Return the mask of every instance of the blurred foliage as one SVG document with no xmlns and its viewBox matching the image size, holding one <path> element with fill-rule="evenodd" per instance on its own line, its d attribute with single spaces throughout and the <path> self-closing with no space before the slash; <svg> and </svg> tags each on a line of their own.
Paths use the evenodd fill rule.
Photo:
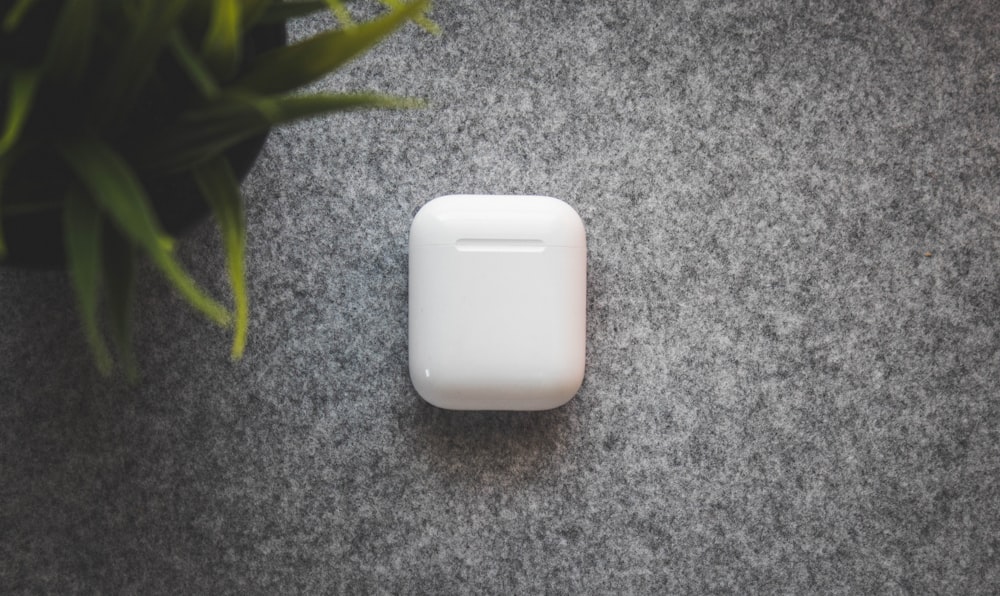
<svg viewBox="0 0 1000 596">
<path fill-rule="evenodd" d="M 386 10 L 369 21 L 355 22 L 348 8 L 339 1 L 221 0 L 0 0 L 0 222 L 11 226 L 17 214 L 49 211 L 63 222 L 67 269 L 75 290 L 83 326 L 98 368 L 107 375 L 115 362 L 102 331 L 100 306 L 105 305 L 110 335 L 123 368 L 130 378 L 137 374 L 130 344 L 135 261 L 141 254 L 150 259 L 183 298 L 212 321 L 233 327 L 232 358 L 242 356 L 247 336 L 248 304 L 244 271 L 245 223 L 242 196 L 226 152 L 236 145 L 290 120 L 365 107 L 402 108 L 417 105 L 415 101 L 369 93 L 335 94 L 291 94 L 298 89 L 334 71 L 411 20 L 433 32 L 437 29 L 426 16 L 429 0 L 383 0 Z M 182 268 L 152 204 L 147 181 L 181 177 L 191 178 L 220 225 L 234 302 L 229 308 L 206 294 Z M 250 56 L 244 47 L 254 27 L 277 24 L 324 10 L 332 11 L 339 26 L 297 43 Z M 0 225 L 0 258 L 7 254 Z"/>
</svg>

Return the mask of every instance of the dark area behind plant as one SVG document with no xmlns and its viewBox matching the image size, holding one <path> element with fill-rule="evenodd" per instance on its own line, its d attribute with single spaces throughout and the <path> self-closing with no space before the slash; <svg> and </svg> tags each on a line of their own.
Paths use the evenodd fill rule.
<svg viewBox="0 0 1000 596">
<path fill-rule="evenodd" d="M 75 290 L 84 330 L 100 371 L 110 372 L 113 359 L 100 324 L 100 306 L 105 305 L 109 333 L 125 371 L 131 376 L 136 370 L 130 346 L 135 265 L 140 254 L 151 260 L 184 299 L 213 322 L 233 327 L 232 357 L 239 358 L 244 351 L 248 322 L 248 304 L 244 276 L 245 220 L 239 184 L 225 153 L 236 145 L 290 120 L 363 107 L 408 107 L 414 101 L 368 93 L 291 95 L 295 90 L 331 72 L 368 49 L 409 20 L 434 29 L 424 15 L 428 1 L 384 1 L 387 10 L 370 21 L 355 22 L 346 7 L 338 1 L 215 0 L 0 0 L 0 260 L 7 254 L 3 231 L 11 230 L 25 214 L 51 213 L 62 220 L 67 269 Z M 189 179 L 211 209 L 222 231 L 233 300 L 230 308 L 205 293 L 184 270 L 173 255 L 173 243 L 151 203 L 150 188 L 178 179 Z M 251 56 L 245 49 L 249 31 L 321 10 L 332 10 L 340 26 L 294 44 Z"/>
</svg>

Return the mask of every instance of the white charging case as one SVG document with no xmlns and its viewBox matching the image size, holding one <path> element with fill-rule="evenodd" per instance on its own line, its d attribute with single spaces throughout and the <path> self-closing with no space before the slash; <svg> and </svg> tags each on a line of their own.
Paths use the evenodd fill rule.
<svg viewBox="0 0 1000 596">
<path fill-rule="evenodd" d="M 584 226 L 577 212 L 562 200 L 540 196 L 453 195 L 436 198 L 421 208 L 412 222 L 409 249 L 409 366 L 412 383 L 423 400 L 441 408 L 461 410 L 546 410 L 566 404 L 578 391 L 583 381 L 585 362 L 586 308 L 586 243 Z"/>
</svg>

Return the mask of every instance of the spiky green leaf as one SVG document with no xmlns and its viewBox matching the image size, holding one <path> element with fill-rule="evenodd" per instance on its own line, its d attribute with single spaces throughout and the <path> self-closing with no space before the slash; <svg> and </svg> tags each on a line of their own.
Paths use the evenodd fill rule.
<svg viewBox="0 0 1000 596">
<path fill-rule="evenodd" d="M 125 374 L 131 381 L 137 377 L 137 367 L 132 349 L 132 306 L 134 299 L 136 270 L 135 247 L 128 241 L 112 226 L 105 231 L 105 238 L 103 256 L 105 268 L 104 284 L 106 289 L 108 320 L 112 339 Z"/>
<path fill-rule="evenodd" d="M 337 0 L 326 0 L 326 3 L 342 28 L 351 28 L 356 24 L 344 3 Z"/>
<path fill-rule="evenodd" d="M 62 144 L 58 148 L 93 200 L 116 225 L 118 230 L 147 253 L 182 297 L 212 320 L 223 325 L 229 324 L 231 317 L 225 308 L 201 291 L 160 240 L 164 235 L 157 222 L 145 191 L 128 165 L 115 151 L 99 139 L 91 137 L 72 141 Z"/>
<path fill-rule="evenodd" d="M 204 98 L 212 99 L 218 96 L 220 92 L 220 88 L 212 73 L 193 49 L 183 34 L 175 30 L 170 37 L 169 44 L 174 57 Z"/>
<path fill-rule="evenodd" d="M 38 0 L 17 0 L 5 15 L 3 22 L 3 31 L 10 32 L 16 29 L 26 14 Z"/>
<path fill-rule="evenodd" d="M 96 205 L 75 188 L 66 199 L 63 221 L 68 272 L 75 292 L 85 334 L 98 368 L 102 374 L 109 375 L 111 367 L 111 357 L 100 331 L 98 317 L 101 271 L 101 250 L 102 216 Z"/>
<path fill-rule="evenodd" d="M 210 22 L 202 47 L 202 53 L 206 62 L 218 78 L 229 79 L 235 74 L 242 51 L 242 0 L 213 0 L 212 5 L 212 10 Z"/>
<path fill-rule="evenodd" d="M 367 50 L 411 19 L 422 14 L 429 0 L 417 0 L 402 5 L 377 18 L 350 28 L 322 33 L 299 43 L 270 51 L 260 56 L 237 82 L 236 87 L 260 93 L 278 93 L 291 91 L 321 78 Z"/>
<path fill-rule="evenodd" d="M 233 145 L 266 131 L 273 126 L 298 119 L 326 113 L 364 108 L 387 108 L 396 109 L 418 107 L 421 103 L 413 100 L 371 93 L 351 94 L 319 94 L 273 98 L 258 98 L 247 96 L 228 96 L 210 105 L 187 113 L 150 151 L 143 162 L 150 171 L 171 172 L 190 168 L 214 158 Z"/>
<path fill-rule="evenodd" d="M 246 343 L 249 315 L 245 275 L 246 224 L 242 198 L 238 182 L 226 158 L 219 157 L 194 169 L 194 176 L 203 197 L 212 210 L 220 227 L 227 256 L 227 267 L 234 299 L 235 324 L 234 337 L 231 353 L 234 360 L 242 357 Z"/>
<path fill-rule="evenodd" d="M 9 81 L 9 94 L 7 102 L 7 109 L 6 122 L 0 140 L 0 156 L 4 155 L 14 146 L 29 115 L 39 80 L 39 72 L 35 70 L 20 70 L 13 73 Z"/>
</svg>

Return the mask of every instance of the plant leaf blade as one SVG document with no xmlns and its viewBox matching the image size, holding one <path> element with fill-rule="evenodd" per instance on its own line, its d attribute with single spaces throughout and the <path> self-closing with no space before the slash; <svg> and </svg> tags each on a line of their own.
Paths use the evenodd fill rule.
<svg viewBox="0 0 1000 596">
<path fill-rule="evenodd" d="M 355 26 L 355 23 L 347 7 L 339 0 L 325 0 L 330 10 L 334 15 L 341 27 L 348 28 Z"/>
<path fill-rule="evenodd" d="M 236 71 L 242 51 L 242 4 L 241 0 L 213 0 L 210 23 L 202 45 L 202 53 L 208 65 L 217 76 L 224 79 L 230 78 Z"/>
<path fill-rule="evenodd" d="M 212 73 L 197 54 L 191 47 L 184 35 L 177 31 L 173 31 L 169 39 L 169 44 L 173 54 L 178 63 L 198 90 L 202 97 L 208 99 L 213 99 L 219 95 L 220 88 Z"/>
<path fill-rule="evenodd" d="M 136 263 L 134 246 L 112 227 L 106 231 L 103 255 L 105 270 L 104 282 L 107 294 L 107 306 L 111 336 L 126 376 L 130 380 L 135 380 L 138 374 L 137 367 L 131 345 L 132 325 L 132 306 L 135 294 Z"/>
<path fill-rule="evenodd" d="M 406 109 L 423 105 L 420 101 L 373 93 L 355 93 L 351 94 L 317 94 L 276 98 L 258 98 L 246 96 L 228 97 L 203 108 L 189 112 L 154 146 L 158 149 L 143 157 L 143 164 L 152 171 L 173 172 L 189 168 L 214 158 L 233 145 L 266 131 L 271 127 L 298 119 L 327 113 L 369 108 Z"/>
<path fill-rule="evenodd" d="M 20 70 L 14 72 L 10 79 L 10 92 L 7 104 L 7 118 L 3 132 L 0 136 L 0 156 L 5 155 L 14 145 L 17 141 L 30 112 L 39 80 L 39 72 L 35 70 Z"/>
<path fill-rule="evenodd" d="M 111 356 L 100 332 L 98 321 L 98 309 L 101 269 L 100 253 L 102 217 L 98 208 L 78 192 L 71 192 L 66 201 L 63 221 L 66 247 L 67 267 L 76 297 L 86 338 L 93 354 L 97 367 L 102 374 L 109 375 L 111 367 Z"/>
<path fill-rule="evenodd" d="M 126 162 L 106 144 L 95 138 L 71 141 L 59 146 L 59 150 L 95 202 L 107 215 L 124 235 L 144 250 L 179 293 L 190 304 L 218 324 L 227 325 L 230 321 L 230 315 L 225 308 L 202 292 L 160 240 L 164 235 L 156 221 L 146 193 Z"/>
<path fill-rule="evenodd" d="M 241 358 L 245 349 L 249 318 L 249 312 L 245 273 L 246 224 L 242 198 L 237 180 L 227 160 L 223 157 L 219 157 L 194 169 L 194 177 L 203 197 L 211 208 L 219 224 L 227 257 L 227 267 L 234 299 L 234 338 L 231 353 L 233 360 Z"/>
<path fill-rule="evenodd" d="M 16 29 L 26 14 L 38 0 L 17 0 L 5 15 L 2 26 L 4 32 L 10 32 Z"/>
<path fill-rule="evenodd" d="M 408 21 L 422 14 L 427 7 L 429 0 L 416 0 L 391 9 L 382 16 L 346 29 L 325 32 L 301 42 L 263 54 L 250 66 L 247 73 L 237 80 L 236 87 L 260 93 L 277 93 L 291 91 L 318 79 L 366 51 Z"/>
</svg>

